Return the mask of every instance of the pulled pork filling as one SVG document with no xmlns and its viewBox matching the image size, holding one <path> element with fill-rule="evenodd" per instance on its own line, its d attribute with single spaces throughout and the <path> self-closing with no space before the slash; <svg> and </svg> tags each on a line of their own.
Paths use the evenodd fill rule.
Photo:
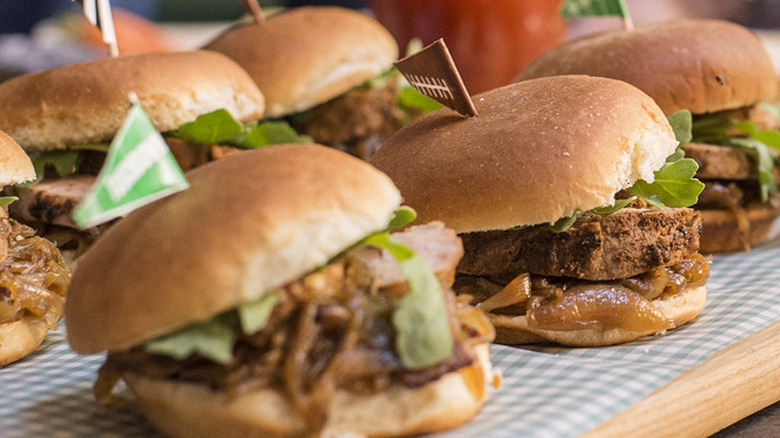
<svg viewBox="0 0 780 438">
<path fill-rule="evenodd" d="M 36 235 L 33 229 L 3 216 L 0 220 L 0 231 L 5 237 L 2 242 L 4 256 L 0 262 L 0 324 L 14 322 L 24 318 L 33 318 L 42 320 L 49 329 L 55 329 L 63 313 L 65 296 L 69 283 L 70 275 L 59 252 L 53 243 Z"/>
<path fill-rule="evenodd" d="M 111 402 L 111 388 L 123 373 L 200 383 L 235 396 L 261 388 L 272 388 L 285 393 L 310 430 L 320 430 L 326 422 L 329 403 L 335 390 L 342 390 L 364 394 L 376 393 L 395 383 L 411 387 L 421 386 L 472 363 L 475 345 L 492 341 L 494 333 L 484 314 L 462 300 L 456 299 L 446 280 L 441 283 L 455 345 L 449 359 L 422 370 L 406 370 L 394 348 L 395 335 L 391 317 L 406 289 L 398 287 L 396 279 L 379 280 L 381 267 L 382 251 L 361 245 L 326 266 L 276 290 L 278 299 L 264 328 L 252 335 L 244 335 L 238 325 L 234 328 L 239 337 L 231 363 L 218 364 L 195 355 L 183 360 L 149 353 L 140 347 L 127 351 L 110 353 L 100 372 L 94 389 L 99 400 Z M 433 264 L 439 278 L 450 277 L 461 251 L 459 243 L 454 250 L 458 252 L 443 273 Z M 445 231 L 439 226 L 432 231 L 440 234 Z M 431 230 L 417 230 L 421 234 L 430 234 Z M 440 248 L 440 252 L 451 252 L 448 248 Z M 458 242 L 452 234 L 449 240 Z"/>
</svg>

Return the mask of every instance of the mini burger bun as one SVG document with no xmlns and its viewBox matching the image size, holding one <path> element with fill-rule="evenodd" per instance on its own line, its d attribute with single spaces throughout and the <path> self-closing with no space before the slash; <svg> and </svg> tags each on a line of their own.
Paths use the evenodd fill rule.
<svg viewBox="0 0 780 438">
<path fill-rule="evenodd" d="M 331 259 L 369 234 L 386 228 L 401 199 L 390 179 L 363 161 L 333 149 L 317 145 L 279 145 L 244 152 L 209 163 L 188 173 L 190 188 L 136 210 L 107 230 L 81 258 L 73 275 L 65 310 L 68 341 L 78 353 L 125 350 L 193 323 L 207 320 L 240 304 L 257 300 L 266 293 L 324 265 Z"/>
<path fill-rule="evenodd" d="M 16 321 L 0 324 L 0 367 L 16 361 L 32 353 L 43 341 L 47 332 L 47 328 L 45 324 L 41 319 L 28 317 L 24 317 Z"/>
<path fill-rule="evenodd" d="M 398 47 L 393 37 L 381 24 L 364 14 L 347 9 L 335 7 L 303 7 L 292 9 L 271 17 L 261 24 L 250 24 L 233 28 L 205 46 L 206 49 L 223 53 L 237 62 L 247 70 L 266 97 L 266 116 L 273 118 L 305 110 L 344 93 L 391 67 L 392 63 L 398 56 Z"/>
<path fill-rule="evenodd" d="M 646 332 L 640 332 L 617 328 L 603 330 L 587 329 L 567 331 L 546 330 L 528 327 L 527 316 L 490 315 L 491 319 L 496 329 L 496 342 L 511 345 L 545 342 L 553 342 L 558 344 L 576 347 L 597 347 L 622 343 L 637 339 L 641 337 L 654 334 L 652 331 Z M 694 288 L 688 288 L 673 296 L 662 299 L 655 299 L 650 301 L 670 323 L 673 327 L 677 327 L 695 319 L 700 313 L 706 304 L 706 286 L 701 286 Z"/>
<path fill-rule="evenodd" d="M 740 222 L 736 213 L 727 209 L 708 209 L 700 210 L 702 219 L 702 232 L 700 242 L 700 252 L 707 254 L 744 251 L 746 243 L 751 247 L 769 238 L 776 219 L 780 213 L 780 209 L 772 203 L 766 204 L 753 204 L 745 208 L 745 217 L 750 226 L 747 232 L 747 241 L 743 240 L 743 235 L 740 231 Z"/>
<path fill-rule="evenodd" d="M 321 436 L 342 437 L 388 437 L 426 434 L 452 428 L 472 418 L 483 405 L 492 377 L 487 344 L 477 346 L 477 356 L 471 365 L 449 373 L 434 381 L 418 388 L 408 388 L 395 383 L 383 391 L 370 395 L 360 395 L 337 390 L 331 401 L 327 424 Z M 213 391 L 202 385 L 143 377 L 126 373 L 124 380 L 135 395 L 148 419 L 168 436 L 179 438 L 214 437 L 232 438 L 261 437 L 286 437 L 301 436 L 305 432 L 304 423 L 286 397 L 276 390 L 264 389 L 233 397 L 225 393 Z"/>
<path fill-rule="evenodd" d="M 709 113 L 752 105 L 758 102 L 775 100 L 777 91 L 777 78 L 770 58 L 762 42 L 747 28 L 730 22 L 715 20 L 681 20 L 641 25 L 630 31 L 621 29 L 587 36 L 564 43 L 542 54 L 520 73 L 516 80 L 524 80 L 555 75 L 582 74 L 620 79 L 638 87 L 653 98 L 667 115 L 686 108 L 695 114 Z"/>
<path fill-rule="evenodd" d="M 29 153 L 60 149 L 79 144 L 109 142 L 127 117 L 130 106 L 129 95 L 136 92 L 142 106 L 157 130 L 163 132 L 177 129 L 181 124 L 195 120 L 200 115 L 220 109 L 225 109 L 241 122 L 262 118 L 264 106 L 263 96 L 249 76 L 235 62 L 218 53 L 203 51 L 175 53 L 157 53 L 107 58 L 59 67 L 47 71 L 15 77 L 0 84 L 0 100 L 4 109 L 0 113 L 0 128 L 10 135 Z"/>
<path fill-rule="evenodd" d="M 577 212 L 612 204 L 618 191 L 630 187 L 640 178 L 651 182 L 655 172 L 675 150 L 678 143 L 666 118 L 652 99 L 633 86 L 616 80 L 584 76 L 560 76 L 515 83 L 473 97 L 479 116 L 465 118 L 445 108 L 423 117 L 399 131 L 382 146 L 372 159 L 372 163 L 391 177 L 403 195 L 405 203 L 415 209 L 421 222 L 440 220 L 459 233 L 476 231 L 503 230 L 517 226 L 554 222 Z"/>
<path fill-rule="evenodd" d="M 20 183 L 30 181 L 36 178 L 34 167 L 29 157 L 14 139 L 3 131 L 0 131 L 0 186 Z"/>
</svg>

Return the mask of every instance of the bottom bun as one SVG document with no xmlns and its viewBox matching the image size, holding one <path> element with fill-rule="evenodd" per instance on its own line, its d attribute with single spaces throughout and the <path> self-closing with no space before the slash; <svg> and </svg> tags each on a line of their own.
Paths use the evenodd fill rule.
<svg viewBox="0 0 780 438">
<path fill-rule="evenodd" d="M 585 329 L 581 330 L 563 331 L 537 329 L 528 327 L 526 316 L 490 315 L 496 329 L 496 338 L 495 342 L 512 345 L 542 342 L 553 342 L 564 345 L 579 347 L 594 347 L 610 345 L 626 342 L 648 335 L 655 334 L 651 332 L 640 332 L 618 328 L 605 330 Z M 703 308 L 706 302 L 706 290 L 705 286 L 687 289 L 680 293 L 665 299 L 656 299 L 651 301 L 672 324 L 675 328 L 696 318 Z"/>
<path fill-rule="evenodd" d="M 16 361 L 26 356 L 31 353 L 41 344 L 45 337 L 47 332 L 47 327 L 41 320 L 26 317 L 17 321 L 0 324 L 0 367 Z"/>
<path fill-rule="evenodd" d="M 453 428 L 471 419 L 480 409 L 484 402 L 492 375 L 488 346 L 480 345 L 477 349 L 477 358 L 472 365 L 447 374 L 437 380 L 419 388 L 409 388 L 394 384 L 382 392 L 371 395 L 358 395 L 338 390 L 331 401 L 326 427 L 321 436 L 336 437 L 381 437 L 415 435 L 435 432 Z M 122 377 L 137 398 L 147 418 L 164 433 L 172 437 L 277 437 L 300 436 L 306 434 L 303 420 L 298 416 L 289 400 L 280 391 L 265 389 L 233 397 L 198 384 L 150 378 L 129 374 Z"/>
<path fill-rule="evenodd" d="M 749 229 L 746 235 L 747 239 L 743 239 L 743 235 L 740 230 L 737 214 L 729 210 L 723 209 L 701 210 L 702 222 L 702 232 L 700 240 L 700 252 L 704 254 L 743 251 L 755 245 L 767 239 L 772 229 L 775 220 L 780 213 L 780 209 L 767 204 L 763 204 L 748 207 L 745 211 L 749 225 Z"/>
</svg>

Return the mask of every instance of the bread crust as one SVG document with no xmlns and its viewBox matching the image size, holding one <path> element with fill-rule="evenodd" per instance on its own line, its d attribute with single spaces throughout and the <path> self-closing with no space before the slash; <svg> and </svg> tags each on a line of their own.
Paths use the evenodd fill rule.
<svg viewBox="0 0 780 438">
<path fill-rule="evenodd" d="M 2 367 L 16 361 L 32 353 L 43 341 L 47 332 L 47 328 L 44 322 L 36 318 L 24 317 L 16 321 L 0 324 L 0 367 Z"/>
<path fill-rule="evenodd" d="M 273 118 L 305 110 L 335 97 L 361 84 L 370 78 L 388 69 L 398 56 L 398 47 L 391 34 L 376 21 L 364 14 L 342 8 L 332 7 L 300 7 L 270 17 L 265 23 L 244 25 L 230 30 L 206 45 L 206 49 L 223 53 L 237 62 L 248 71 L 266 97 L 266 116 Z"/>
<path fill-rule="evenodd" d="M 401 200 L 399 193 L 387 177 L 363 161 L 327 147 L 316 145 L 279 145 L 245 152 L 204 165 L 188 173 L 189 189 L 136 210 L 108 230 L 81 258 L 73 276 L 66 308 L 68 340 L 75 351 L 82 353 L 123 350 L 195 322 L 206 320 L 239 304 L 258 299 L 267 292 L 323 265 L 346 248 L 373 232 L 384 229 Z"/>
<path fill-rule="evenodd" d="M 372 159 L 372 163 L 391 177 L 401 192 L 406 203 L 417 210 L 419 222 L 441 220 L 459 233 L 511 228 L 515 226 L 554 222 L 573 213 L 611 204 L 617 191 L 630 187 L 637 179 L 652 180 L 655 172 L 675 149 L 677 142 L 664 114 L 649 97 L 633 86 L 616 80 L 583 76 L 557 76 L 518 83 L 477 95 L 473 99 L 480 115 L 470 118 L 464 118 L 445 108 L 423 117 L 399 131 L 382 146 Z"/>
<path fill-rule="evenodd" d="M 29 181 L 35 179 L 35 170 L 29 157 L 14 139 L 5 132 L 0 131 L 0 186 L 20 183 Z"/>
<path fill-rule="evenodd" d="M 324 436 L 354 436 L 381 437 L 419 435 L 449 429 L 469 420 L 478 412 L 484 402 L 492 376 L 487 344 L 477 346 L 476 359 L 471 365 L 445 375 L 439 379 L 419 388 L 407 388 L 395 383 L 384 391 L 371 395 L 360 395 L 337 391 L 331 401 Z M 232 398 L 197 384 L 147 378 L 136 375 L 125 375 L 124 379 L 139 401 L 146 416 L 155 426 L 171 437 L 283 437 L 302 436 L 305 432 L 303 420 L 297 416 L 291 404 L 279 391 L 265 389 Z"/>
<path fill-rule="evenodd" d="M 708 209 L 700 210 L 702 218 L 702 234 L 700 240 L 700 252 L 705 253 L 721 253 L 742 251 L 746 250 L 746 244 L 751 247 L 767 239 L 780 212 L 780 208 L 770 204 L 752 204 L 745 208 L 746 219 L 750 223 L 746 243 L 741 233 L 737 214 L 728 209 Z"/>
<path fill-rule="evenodd" d="M 145 111 L 156 128 L 162 132 L 172 130 L 202 114 L 225 108 L 238 120 L 245 121 L 260 119 L 263 115 L 264 99 L 258 88 L 243 69 L 224 55 L 206 51 L 172 53 L 157 53 L 107 58 L 59 67 L 47 71 L 20 76 L 0 83 L 0 101 L 5 109 L 0 112 L 0 127 L 15 139 L 28 153 L 65 148 L 76 144 L 105 142 L 113 138 L 126 117 L 130 106 L 128 95 L 132 92 L 136 93 Z"/>
<path fill-rule="evenodd" d="M 777 79 L 769 55 L 760 40 L 746 28 L 733 23 L 717 20 L 679 20 L 646 24 L 629 31 L 622 29 L 588 36 L 564 43 L 542 54 L 517 76 L 517 80 L 567 74 L 584 74 L 619 79 L 638 87 L 653 98 L 667 115 L 686 108 L 695 114 L 709 113 L 748 106 L 760 101 L 774 100 L 777 92 Z"/>
<path fill-rule="evenodd" d="M 526 316 L 490 315 L 496 329 L 496 342 L 511 345 L 544 342 L 553 342 L 563 345 L 578 347 L 593 347 L 604 346 L 627 342 L 645 336 L 655 334 L 651 331 L 647 332 L 640 332 L 617 328 L 606 330 L 589 329 L 566 331 L 545 330 L 529 327 Z M 706 303 L 706 286 L 694 288 L 688 288 L 673 296 L 660 299 L 654 299 L 650 302 L 676 327 L 691 321 L 699 315 Z"/>
</svg>

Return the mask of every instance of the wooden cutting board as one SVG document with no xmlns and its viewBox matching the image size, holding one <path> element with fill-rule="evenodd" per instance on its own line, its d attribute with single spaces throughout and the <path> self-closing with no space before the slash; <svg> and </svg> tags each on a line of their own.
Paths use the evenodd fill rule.
<svg viewBox="0 0 780 438">
<path fill-rule="evenodd" d="M 635 405 L 583 436 L 588 438 L 603 437 L 645 437 L 649 438 L 670 437 L 706 437 L 780 400 L 780 320 L 746 338 L 720 351 L 699 366 L 682 374 Z"/>
</svg>

